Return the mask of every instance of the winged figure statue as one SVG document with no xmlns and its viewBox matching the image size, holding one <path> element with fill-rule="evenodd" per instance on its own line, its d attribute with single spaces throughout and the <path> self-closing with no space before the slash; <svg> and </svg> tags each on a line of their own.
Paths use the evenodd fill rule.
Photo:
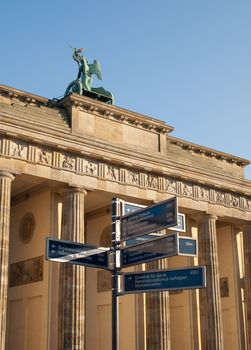
<svg viewBox="0 0 251 350">
<path fill-rule="evenodd" d="M 64 95 L 68 95 L 70 93 L 77 93 L 102 100 L 105 102 L 113 104 L 114 100 L 112 93 L 106 90 L 102 87 L 94 88 L 92 85 L 93 80 L 92 76 L 95 75 L 100 80 L 102 80 L 100 63 L 96 60 L 90 64 L 86 58 L 81 54 L 84 49 L 82 48 L 79 49 L 71 47 L 73 51 L 73 59 L 77 62 L 78 66 L 78 70 L 77 79 L 71 82 L 68 86 Z"/>
</svg>

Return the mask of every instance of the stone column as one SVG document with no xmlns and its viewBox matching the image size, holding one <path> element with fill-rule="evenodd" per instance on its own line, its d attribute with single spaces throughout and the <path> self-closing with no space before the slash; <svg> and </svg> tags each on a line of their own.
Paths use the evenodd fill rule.
<svg viewBox="0 0 251 350">
<path fill-rule="evenodd" d="M 59 320 L 58 343 L 58 350 L 84 350 L 85 346 L 84 338 L 85 316 L 85 268 L 82 266 L 78 266 L 67 263 L 60 263 L 59 290 Z M 70 188 L 64 194 L 63 203 L 61 239 L 79 242 L 84 242 L 84 198 L 86 194 L 86 191 L 78 188 Z"/>
<path fill-rule="evenodd" d="M 9 234 L 10 212 L 11 186 L 11 181 L 15 178 L 11 173 L 0 172 L 0 350 L 5 350 L 6 331 L 7 311 L 8 278 L 9 254 Z"/>
<path fill-rule="evenodd" d="M 146 328 L 146 350 L 170 350 L 170 322 L 169 299 L 169 292 L 154 292 L 152 293 L 146 293 L 146 304 L 145 308 Z M 163 259 L 156 262 L 151 263 L 147 264 L 147 270 L 167 269 L 167 260 Z"/>
<path fill-rule="evenodd" d="M 201 333 L 201 342 L 203 350 L 223 350 L 223 337 L 222 314 L 221 305 L 220 286 L 219 275 L 218 256 L 217 247 L 216 224 L 217 217 L 212 215 L 207 215 L 202 218 L 200 227 L 199 238 L 199 254 L 200 264 L 206 266 L 206 288 L 200 290 L 200 311 Z"/>
<path fill-rule="evenodd" d="M 244 285 L 245 297 L 246 319 L 246 333 L 247 349 L 250 350 L 251 348 L 251 225 L 249 225 L 244 228 L 243 233 L 243 237 L 244 259 L 245 272 Z"/>
</svg>

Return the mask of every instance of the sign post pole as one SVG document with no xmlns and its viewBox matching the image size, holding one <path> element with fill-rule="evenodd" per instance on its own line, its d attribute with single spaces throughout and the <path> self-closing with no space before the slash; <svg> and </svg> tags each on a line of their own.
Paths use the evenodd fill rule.
<svg viewBox="0 0 251 350">
<path fill-rule="evenodd" d="M 120 207 L 120 202 L 118 198 L 113 198 L 112 201 L 112 244 L 113 256 L 112 279 L 112 350 L 119 350 L 119 307 L 118 284 L 118 278 L 119 272 L 117 264 L 117 258 L 120 253 L 120 247 L 119 249 L 120 239 L 120 222 L 119 215 Z"/>
</svg>

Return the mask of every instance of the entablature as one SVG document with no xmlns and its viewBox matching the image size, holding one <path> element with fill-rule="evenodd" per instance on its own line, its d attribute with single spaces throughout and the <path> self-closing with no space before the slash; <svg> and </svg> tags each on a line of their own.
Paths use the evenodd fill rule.
<svg viewBox="0 0 251 350">
<path fill-rule="evenodd" d="M 202 183 L 168 174 L 168 172 L 156 171 L 149 167 L 138 166 L 136 163 L 129 166 L 125 163 L 115 162 L 111 159 L 94 157 L 86 155 L 80 152 L 76 153 L 71 152 L 63 148 L 56 149 L 46 145 L 25 141 L 21 141 L 14 138 L 1 136 L 0 141 L 0 154 L 1 166 L 12 172 L 36 176 L 68 183 L 73 177 L 75 182 L 79 181 L 79 185 L 83 185 L 83 180 L 88 188 L 94 186 L 93 189 L 97 186 L 97 181 L 104 181 L 114 184 L 124 185 L 144 190 L 148 190 L 169 195 L 175 195 L 179 197 L 203 203 L 208 203 L 222 206 L 222 207 L 251 212 L 251 181 L 246 181 L 240 186 L 233 190 L 233 187 L 226 188 L 207 183 Z"/>
<path fill-rule="evenodd" d="M 108 140 L 96 138 L 89 134 L 75 134 L 69 129 L 50 129 L 44 125 L 34 125 L 20 119 L 9 120 L 8 115 L 2 116 L 0 112 L 1 133 L 0 138 L 0 154 L 3 159 L 12 159 L 15 165 L 15 160 L 52 168 L 57 170 L 112 181 L 157 191 L 162 191 L 182 196 L 186 196 L 201 200 L 209 200 L 209 192 L 211 201 L 220 203 L 222 197 L 222 204 L 227 206 L 231 205 L 235 208 L 234 204 L 238 198 L 238 208 L 245 210 L 249 207 L 249 196 L 251 196 L 251 182 L 240 176 L 231 175 L 231 171 L 225 172 L 210 166 L 202 168 L 199 161 L 194 165 L 178 160 L 177 154 L 170 155 L 155 148 L 155 152 L 146 148 L 139 148 L 126 142 L 112 143 Z M 140 130 L 144 129 L 146 133 L 164 137 L 169 142 L 185 151 L 185 153 L 192 152 L 196 154 L 214 158 L 219 162 L 226 162 L 240 168 L 247 165 L 249 161 L 169 136 L 165 136 L 173 129 L 163 122 L 129 111 L 82 96 L 72 94 L 60 101 L 51 101 L 35 95 L 24 93 L 12 88 L 8 88 L 0 85 L 0 96 L 11 99 L 19 99 L 24 103 L 29 102 L 38 106 L 47 106 L 51 109 L 70 109 L 69 115 L 81 112 L 125 126 L 129 125 Z M 100 130 L 106 137 L 107 130 Z M 126 129 L 129 138 L 131 129 Z M 242 202 L 240 198 L 246 199 Z"/>
</svg>

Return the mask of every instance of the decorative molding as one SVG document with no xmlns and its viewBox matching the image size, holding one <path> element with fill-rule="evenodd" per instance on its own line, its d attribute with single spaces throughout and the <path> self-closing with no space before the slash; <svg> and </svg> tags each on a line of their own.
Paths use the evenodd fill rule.
<svg viewBox="0 0 251 350">
<path fill-rule="evenodd" d="M 28 244 L 32 239 L 34 235 L 35 227 L 36 226 L 35 219 L 34 215 L 32 213 L 28 213 L 26 214 L 25 214 L 21 221 L 19 229 L 19 237 L 22 243 L 24 244 Z"/>
<path fill-rule="evenodd" d="M 36 105 L 40 107 L 42 105 L 49 105 L 51 101 L 46 98 L 44 98 L 40 96 L 29 93 L 3 85 L 0 85 L 0 96 L 2 96 L 11 99 L 9 100 L 14 100 L 25 106 L 30 105 Z"/>
<path fill-rule="evenodd" d="M 11 158 L 25 161 L 29 163 L 33 163 L 48 167 L 102 179 L 110 181 L 167 193 L 196 200 L 212 203 L 223 206 L 247 211 L 251 211 L 251 196 L 247 196 L 243 194 L 226 191 L 220 189 L 190 181 L 178 179 L 170 176 L 165 176 L 163 173 L 159 174 L 129 166 L 120 166 L 104 160 L 99 160 L 86 156 L 78 154 L 72 154 L 68 151 L 60 150 L 55 151 L 47 146 L 43 146 L 18 140 L 13 138 L 7 138 L 4 136 L 0 136 L 0 156 L 7 158 Z"/>
<path fill-rule="evenodd" d="M 83 111 L 89 113 L 108 119 L 133 126 L 138 128 L 145 129 L 152 132 L 162 134 L 166 134 L 172 132 L 174 128 L 168 125 L 163 121 L 153 118 L 134 112 L 123 109 L 119 107 L 106 104 L 96 100 L 93 100 L 84 96 L 82 96 L 72 93 L 74 94 L 69 95 L 58 102 L 57 106 L 61 105 L 67 108 L 69 112 L 73 106 L 78 109 Z"/>
<path fill-rule="evenodd" d="M 40 257 L 36 257 L 22 261 L 10 264 L 10 280 L 9 285 L 10 287 L 14 287 L 28 284 L 30 283 L 39 282 L 43 280 L 43 267 L 44 257 L 42 256 L 38 256 Z"/>
<path fill-rule="evenodd" d="M 203 154 L 208 157 L 215 158 L 218 160 L 224 161 L 232 164 L 236 164 L 237 166 L 244 167 L 250 164 L 250 161 L 239 157 L 233 156 L 233 155 L 222 152 L 203 146 L 199 145 L 171 136 L 168 135 L 167 138 L 170 144 L 173 144 L 185 150 L 196 153 L 201 154 Z"/>
</svg>

